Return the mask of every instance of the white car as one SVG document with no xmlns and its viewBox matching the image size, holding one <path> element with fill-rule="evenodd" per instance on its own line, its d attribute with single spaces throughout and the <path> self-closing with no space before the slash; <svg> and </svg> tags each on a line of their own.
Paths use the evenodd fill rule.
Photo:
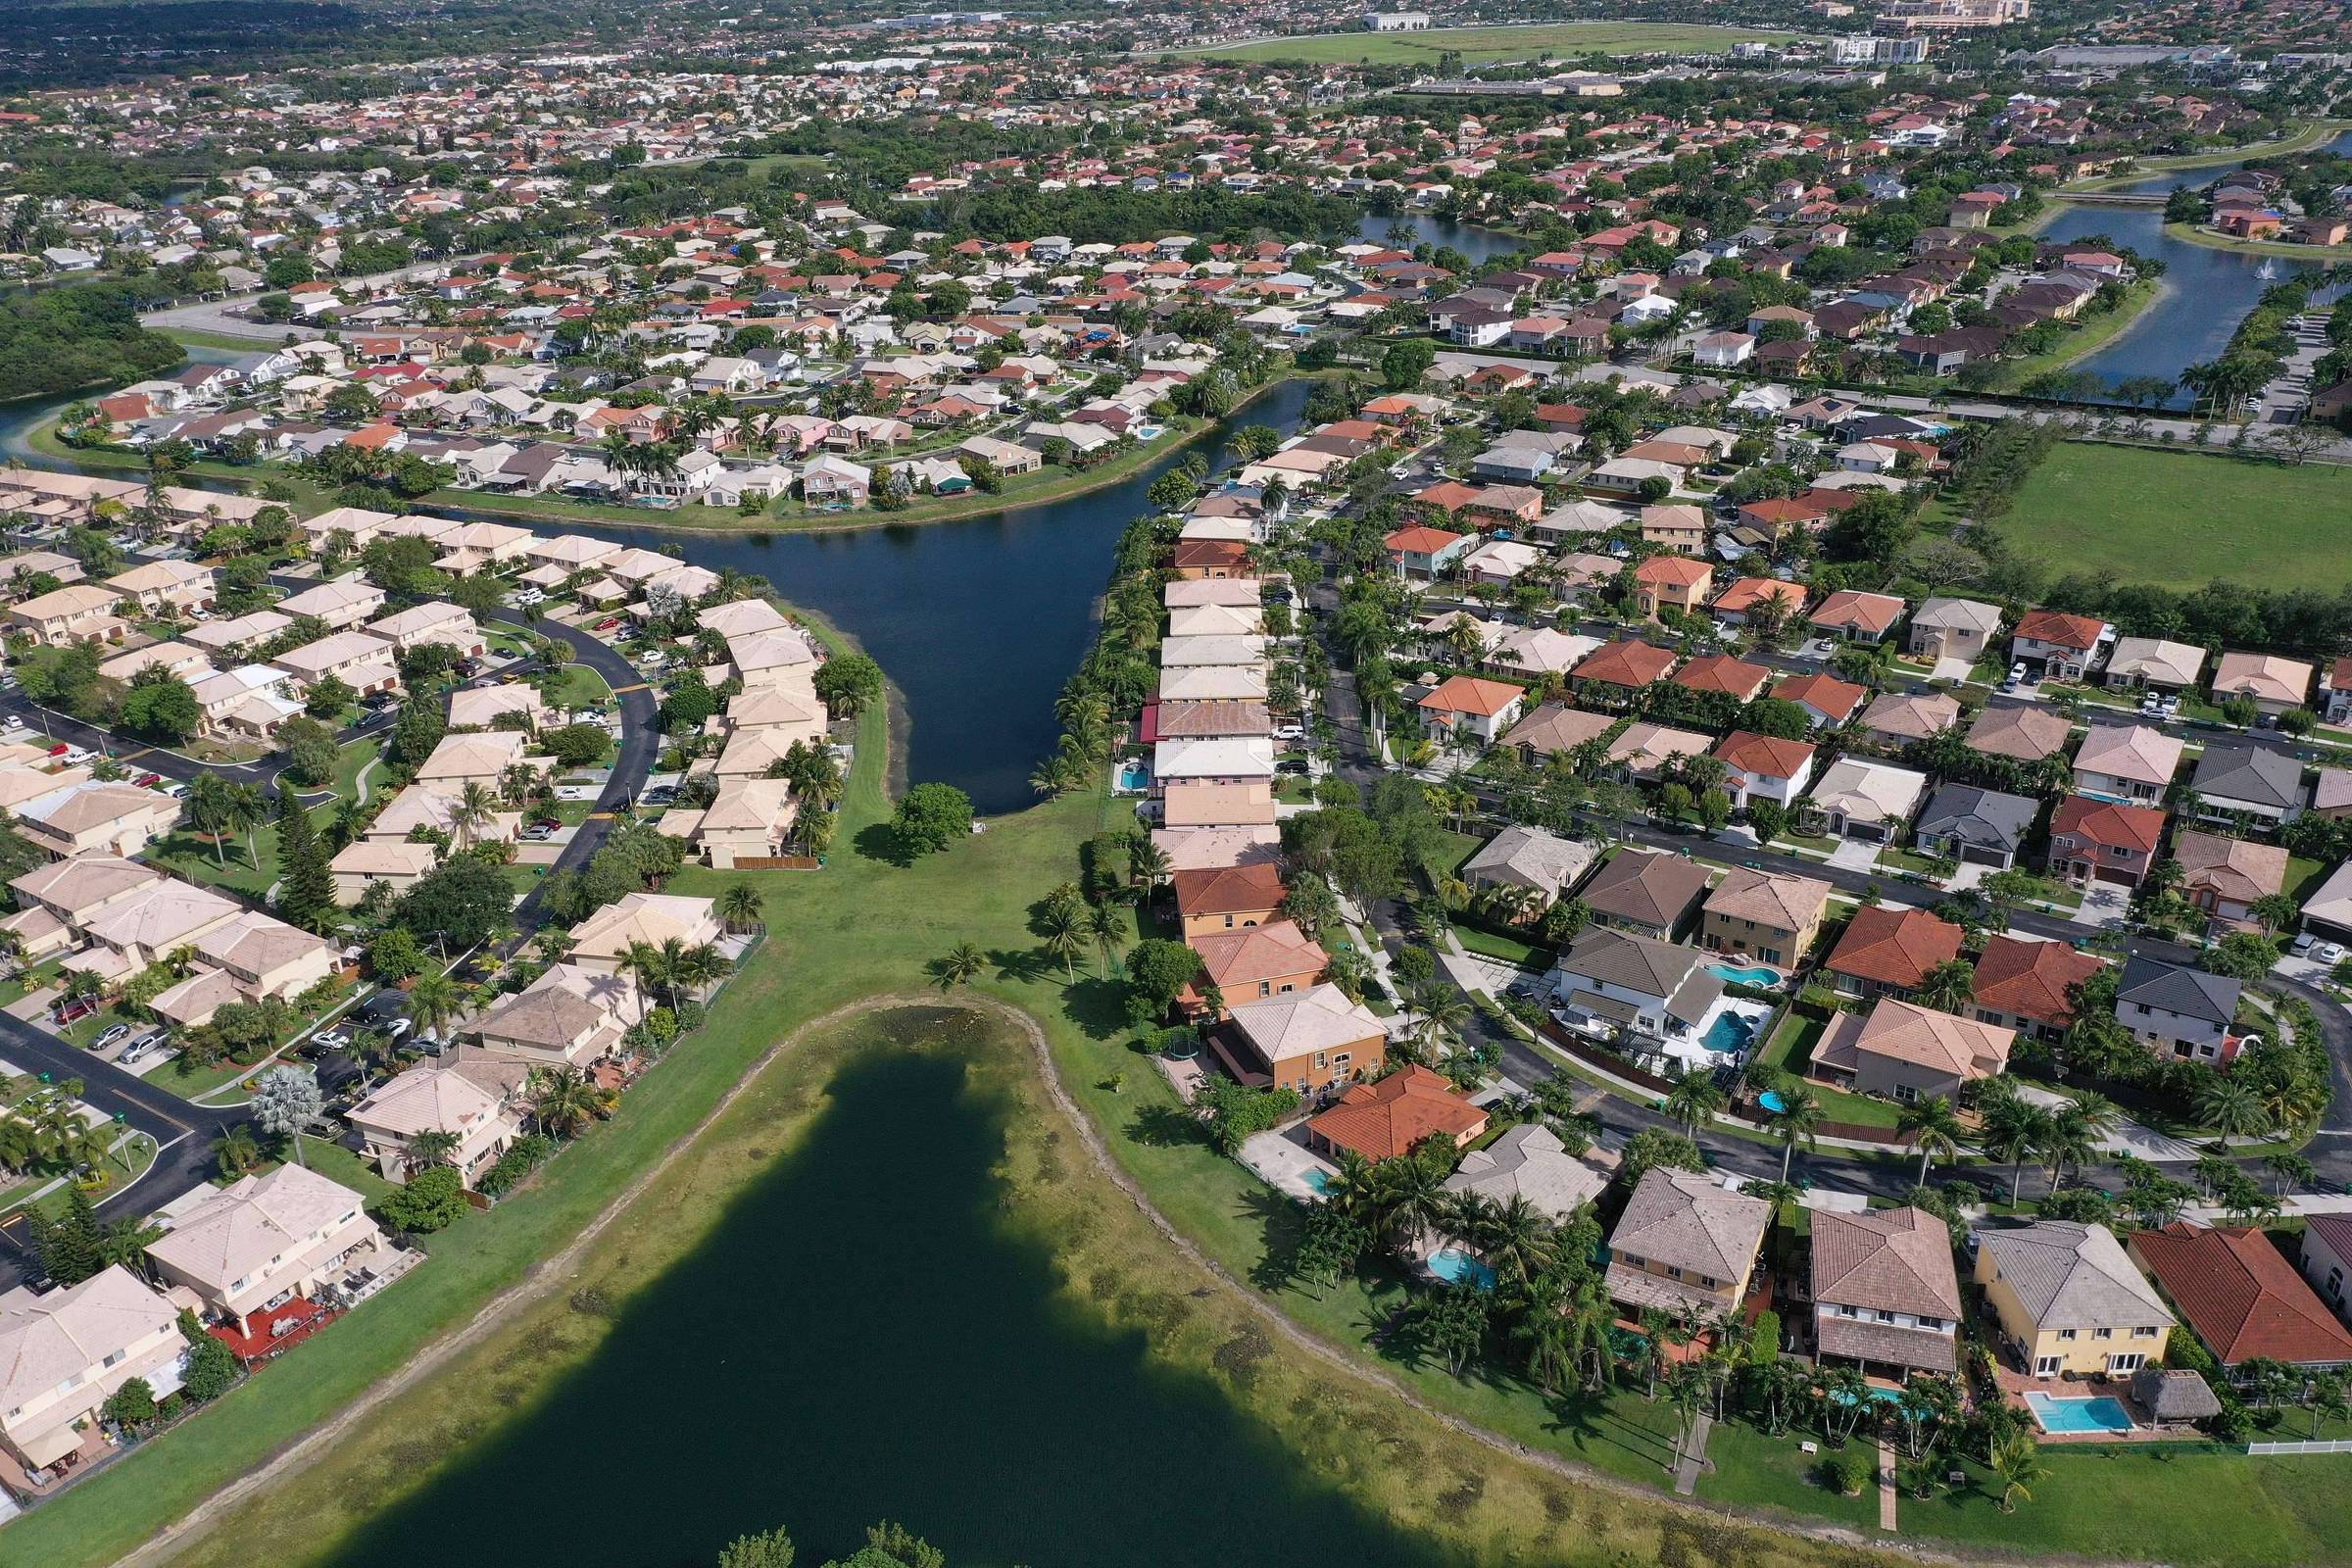
<svg viewBox="0 0 2352 1568">
<path fill-rule="evenodd" d="M 2012 663 L 2007 678 L 2013 682 L 2024 682 L 2028 675 L 2028 666 L 2022 662 Z"/>
<path fill-rule="evenodd" d="M 1303 738 L 1304 732 L 1302 725 L 1287 724 L 1276 727 L 1272 732 L 1272 737 L 1277 740 L 1298 740 Z"/>
<path fill-rule="evenodd" d="M 546 597 L 544 591 L 535 587 L 524 590 L 515 596 L 514 603 L 518 606 L 531 606 L 543 603 Z"/>
<path fill-rule="evenodd" d="M 2312 961 L 2331 968 L 2345 958 L 2346 951 L 2342 946 L 2332 943 L 2321 943 L 2312 948 L 2308 956 Z"/>
</svg>

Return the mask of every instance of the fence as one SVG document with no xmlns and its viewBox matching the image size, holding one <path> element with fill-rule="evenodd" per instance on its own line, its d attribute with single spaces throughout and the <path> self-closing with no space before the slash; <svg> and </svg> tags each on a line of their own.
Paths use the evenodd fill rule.
<svg viewBox="0 0 2352 1568">
<path fill-rule="evenodd" d="M 2293 1455 L 2352 1453 L 2352 1440 L 2248 1443 L 2245 1450 L 2248 1455 Z"/>
<path fill-rule="evenodd" d="M 737 857 L 732 863 L 732 869 L 743 870 L 791 869 L 808 870 L 818 869 L 821 863 L 818 858 L 806 856 L 786 856 L 782 857 Z"/>
</svg>

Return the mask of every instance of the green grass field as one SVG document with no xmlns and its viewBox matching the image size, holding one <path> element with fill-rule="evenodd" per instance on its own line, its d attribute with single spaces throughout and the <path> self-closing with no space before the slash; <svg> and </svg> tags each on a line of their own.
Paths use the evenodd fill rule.
<svg viewBox="0 0 2352 1568">
<path fill-rule="evenodd" d="M 2352 512 L 2352 475 L 2338 468 L 2085 443 L 2063 443 L 2030 475 L 1998 530 L 2013 547 L 2056 571 L 2111 572 L 2120 580 L 2188 590 L 2221 578 L 2268 588 L 2352 580 L 2352 533 L 2342 526 Z"/>
<path fill-rule="evenodd" d="M 1374 33 L 1363 31 L 1312 34 L 1184 51 L 1234 60 L 1300 64 L 1436 65 L 1443 54 L 1455 53 L 1468 63 L 1559 56 L 1726 50 L 1735 43 L 1756 39 L 1794 41 L 1798 35 L 1704 24 L 1592 22 L 1432 29 L 1418 32 Z"/>
</svg>

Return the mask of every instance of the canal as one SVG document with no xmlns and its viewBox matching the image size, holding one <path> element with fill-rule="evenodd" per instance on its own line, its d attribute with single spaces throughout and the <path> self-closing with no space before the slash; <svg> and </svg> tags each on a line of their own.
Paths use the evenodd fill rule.
<svg viewBox="0 0 2352 1568">
<path fill-rule="evenodd" d="M 808 1564 L 848 1553 L 868 1524 L 894 1518 L 943 1548 L 956 1568 L 1235 1568 L 1303 1562 L 1373 1568 L 1440 1568 L 1449 1558 L 1318 1481 L 1214 1381 L 1154 1357 L 1141 1333 L 1113 1330 L 1068 1301 L 1053 1255 L 1006 1206 L 1016 1200 L 1000 1172 L 1010 1105 L 967 1076 L 966 1064 L 1027 1048 L 985 1032 L 1005 1027 L 962 1009 L 920 1005 L 868 1016 L 813 1128 L 748 1187 L 691 1252 L 618 1304 L 609 1336 L 527 1410 L 468 1446 L 419 1490 L 381 1511 L 357 1503 L 344 1540 L 321 1519 L 316 1558 L 343 1568 L 528 1561 L 591 1568 L 706 1568 L 737 1534 L 785 1526 Z"/>
<path fill-rule="evenodd" d="M 540 523 L 653 549 L 677 547 L 687 561 L 713 570 L 730 567 L 766 577 L 784 600 L 814 610 L 857 639 L 882 664 L 905 698 L 911 727 L 906 767 L 910 781 L 941 780 L 964 788 L 984 814 L 1002 814 L 1032 803 L 1027 775 L 1057 740 L 1054 699 L 1088 649 L 1117 534 L 1147 510 L 1150 483 L 1183 457 L 1174 451 L 1118 484 L 1078 497 L 961 521 L 815 532 L 706 533 L 620 526 Z M 1229 437 L 1250 423 L 1296 429 L 1312 381 L 1300 378 L 1274 386 L 1199 444 L 1216 469 L 1232 461 Z M 39 466 L 48 462 L 24 447 L 24 434 L 63 407 L 55 403 L 0 413 L 0 449 Z M 192 358 L 216 361 L 229 357 L 198 348 Z"/>
<path fill-rule="evenodd" d="M 2039 233 L 2051 241 L 2073 241 L 2103 235 L 2115 243 L 2165 261 L 2164 295 L 2125 331 L 2073 368 L 2100 375 L 2111 386 L 2132 376 L 2177 377 L 2182 368 L 2214 359 L 2227 345 L 2240 321 L 2270 284 L 2300 273 L 2325 270 L 2325 264 L 2260 256 L 2187 243 L 2165 233 L 2161 210 L 2067 205 Z M 2162 194 L 2185 185 L 2204 186 L 2240 164 L 2162 172 L 2118 188 L 2132 194 Z M 2330 142 L 2328 150 L 2352 154 L 2352 131 Z M 2167 407 L 2187 408 L 2192 398 L 2177 389 Z"/>
</svg>

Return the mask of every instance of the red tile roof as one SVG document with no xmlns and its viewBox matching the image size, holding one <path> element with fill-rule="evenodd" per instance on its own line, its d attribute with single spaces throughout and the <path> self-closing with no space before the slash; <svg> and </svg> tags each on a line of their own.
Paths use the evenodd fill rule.
<svg viewBox="0 0 2352 1568">
<path fill-rule="evenodd" d="M 2260 1231 L 2249 1228 L 2209 1228 L 2177 1222 L 2130 1237 L 2130 1248 L 2211 1351 L 2226 1366 L 2262 1356 L 2291 1363 L 2352 1362 L 2352 1338 L 2288 1260 Z"/>
<path fill-rule="evenodd" d="M 1726 693 L 1744 702 L 1753 699 L 1770 681 L 1773 672 L 1767 667 L 1750 663 L 1728 655 L 1710 655 L 1693 660 L 1674 675 L 1674 684 L 1697 691 Z"/>
<path fill-rule="evenodd" d="M 2095 645 L 2104 623 L 2097 618 L 2045 610 L 2034 610 L 2027 612 L 2018 623 L 2015 634 L 2016 638 L 2039 641 L 2059 647 L 2086 651 Z"/>
<path fill-rule="evenodd" d="M 1265 862 L 1238 866 L 1174 872 L 1172 882 L 1179 912 L 1188 917 L 1208 914 L 1245 913 L 1275 908 L 1288 893 L 1277 868 Z"/>
<path fill-rule="evenodd" d="M 2023 941 L 2003 935 L 1991 937 L 1977 964 L 1974 991 L 1975 1005 L 2063 1028 L 2074 1016 L 2071 990 L 2107 966 L 2103 960 L 2057 941 Z"/>
<path fill-rule="evenodd" d="M 2152 853 L 2160 841 L 2168 814 L 2157 808 L 2110 803 L 2077 795 L 2063 801 L 2054 814 L 2051 827 L 2052 835 L 2071 835 L 2101 846 L 2121 846 L 2141 853 Z"/>
<path fill-rule="evenodd" d="M 1783 739 L 1735 729 L 1717 745 L 1711 755 L 1744 773 L 1783 779 L 1792 778 L 1814 756 L 1816 748 L 1810 743 Z"/>
<path fill-rule="evenodd" d="M 1772 695 L 1784 700 L 1808 706 L 1827 715 L 1832 722 L 1841 722 L 1853 712 L 1868 694 L 1865 687 L 1842 681 L 1822 672 L 1786 677 L 1773 688 Z"/>
<path fill-rule="evenodd" d="M 1903 988 L 1916 987 L 1936 964 L 1959 956 L 1963 936 L 1962 927 L 1920 909 L 1865 906 L 1858 909 L 1825 964 L 1831 971 Z"/>
<path fill-rule="evenodd" d="M 1452 675 L 1420 700 L 1419 707 L 1440 713 L 1463 713 L 1485 716 L 1494 715 L 1525 696 L 1523 688 L 1507 683 L 1462 675 Z"/>
<path fill-rule="evenodd" d="M 1641 688 L 1661 677 L 1674 666 L 1675 656 L 1667 650 L 1639 641 L 1620 640 L 1596 650 L 1571 671 L 1573 680 L 1590 680 L 1630 688 Z"/>
<path fill-rule="evenodd" d="M 1309 1121 L 1310 1130 L 1326 1141 L 1376 1161 L 1407 1153 L 1425 1139 L 1441 1134 L 1457 1140 L 1486 1126 L 1488 1114 L 1459 1094 L 1446 1077 L 1417 1063 L 1371 1084 L 1352 1085 L 1331 1108 Z"/>
</svg>

